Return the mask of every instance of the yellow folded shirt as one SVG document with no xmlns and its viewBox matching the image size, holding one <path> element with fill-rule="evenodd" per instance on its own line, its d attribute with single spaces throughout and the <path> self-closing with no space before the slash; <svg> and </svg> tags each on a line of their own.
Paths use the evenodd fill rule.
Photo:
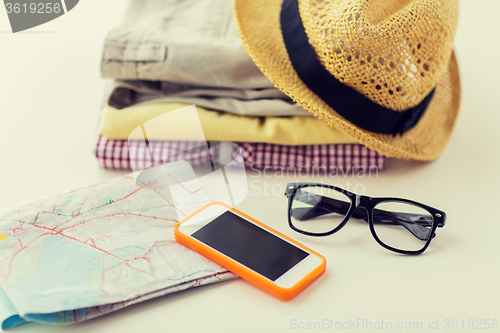
<svg viewBox="0 0 500 333">
<path fill-rule="evenodd" d="M 357 143 L 355 140 L 332 128 L 326 123 L 314 117 L 303 117 L 299 116 L 287 117 L 254 117 L 242 116 L 221 112 L 208 110 L 197 106 L 197 110 L 206 141 L 253 142 L 260 142 L 287 145 L 303 145 L 349 143 Z M 134 129 L 151 119 L 170 111 L 187 106 L 187 104 L 179 103 L 155 103 L 151 104 L 137 105 L 119 110 L 107 105 L 101 112 L 101 124 L 100 133 L 113 140 L 126 140 Z M 148 140 L 179 141 L 195 141 L 196 137 L 191 138 L 187 133 L 181 138 L 175 133 L 165 131 L 155 132 L 153 136 L 148 135 Z"/>
</svg>

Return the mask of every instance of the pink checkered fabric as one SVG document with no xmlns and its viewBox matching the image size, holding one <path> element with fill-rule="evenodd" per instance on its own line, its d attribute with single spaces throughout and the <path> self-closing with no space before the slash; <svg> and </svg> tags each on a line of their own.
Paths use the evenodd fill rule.
<svg viewBox="0 0 500 333">
<path fill-rule="evenodd" d="M 251 168 L 262 169 L 266 168 L 279 169 L 293 169 L 306 171 L 323 170 L 331 170 L 344 171 L 375 168 L 383 171 L 386 156 L 358 144 L 342 144 L 290 146 L 262 143 L 233 143 L 230 157 L 235 158 L 241 153 L 244 165 Z M 210 149 L 206 143 L 178 141 L 149 141 L 149 148 L 139 141 L 111 140 L 101 134 L 97 143 L 95 154 L 101 167 L 111 169 L 143 169 L 149 166 L 170 162 L 183 158 L 193 166 L 205 165 L 209 163 L 218 163 L 219 157 L 219 144 L 210 142 Z"/>
</svg>

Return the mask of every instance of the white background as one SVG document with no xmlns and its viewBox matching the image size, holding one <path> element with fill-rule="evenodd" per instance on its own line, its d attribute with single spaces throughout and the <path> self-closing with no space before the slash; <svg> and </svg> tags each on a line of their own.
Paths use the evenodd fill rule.
<svg viewBox="0 0 500 333">
<path fill-rule="evenodd" d="M 395 332 L 397 323 L 422 322 L 424 332 L 430 323 L 438 323 L 439 331 L 472 331 L 467 329 L 444 330 L 447 319 L 465 320 L 474 319 L 476 325 L 485 319 L 500 320 L 500 216 L 499 212 L 500 118 L 500 81 L 498 21 L 500 0 L 462 0 L 455 44 L 462 80 L 462 105 L 457 124 L 449 145 L 439 159 L 431 163 L 424 163 L 388 160 L 386 170 L 370 178 L 344 177 L 328 179 L 324 177 L 299 177 L 298 181 L 321 181 L 344 186 L 355 186 L 371 196 L 400 196 L 423 202 L 448 212 L 448 220 L 424 255 L 413 257 L 396 255 L 380 247 L 372 237 L 366 225 L 351 222 L 339 233 L 329 237 L 315 239 L 293 233 L 286 224 L 286 198 L 282 195 L 286 182 L 298 180 L 249 173 L 250 194 L 238 208 L 323 254 L 328 261 L 326 274 L 290 302 L 281 302 L 241 280 L 237 280 L 178 293 L 131 307 L 103 317 L 76 325 L 58 327 L 29 324 L 16 328 L 11 332 L 84 332 L 135 331 L 188 332 L 277 332 L 302 331 L 295 324 L 325 320 L 342 323 L 362 320 L 380 324 L 390 322 Z M 116 0 L 86 0 L 80 2 L 72 11 L 54 21 L 26 32 L 12 34 L 5 12 L 0 11 L 0 209 L 85 186 L 124 173 L 99 169 L 92 152 L 96 134 L 96 121 L 105 81 L 100 78 L 99 66 L 104 36 L 123 16 L 127 2 Z M 365 331 L 366 326 L 351 327 L 342 331 Z"/>
</svg>

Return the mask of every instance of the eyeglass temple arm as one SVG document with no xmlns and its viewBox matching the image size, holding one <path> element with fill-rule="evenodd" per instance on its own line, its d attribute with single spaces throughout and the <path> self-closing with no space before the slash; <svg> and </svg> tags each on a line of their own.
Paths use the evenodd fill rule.
<svg viewBox="0 0 500 333">
<path fill-rule="evenodd" d="M 305 194 L 299 191 L 293 199 L 312 205 L 313 207 L 296 208 L 291 212 L 292 216 L 298 220 L 303 221 L 331 213 L 346 215 L 350 207 L 350 203 L 310 193 Z M 425 240 L 428 238 L 429 229 L 425 228 L 432 226 L 432 217 L 424 216 L 417 214 L 389 212 L 382 210 L 374 209 L 374 224 L 401 225 L 404 227 L 418 239 Z M 363 212 L 354 210 L 352 217 L 368 222 L 367 215 Z"/>
</svg>

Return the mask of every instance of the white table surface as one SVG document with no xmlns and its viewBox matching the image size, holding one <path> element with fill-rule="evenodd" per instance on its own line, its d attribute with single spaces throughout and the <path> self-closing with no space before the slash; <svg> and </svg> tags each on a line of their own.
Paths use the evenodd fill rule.
<svg viewBox="0 0 500 333">
<path fill-rule="evenodd" d="M 500 319 L 500 219 L 499 215 L 500 155 L 500 81 L 498 21 L 500 0 L 462 0 L 455 44 L 462 80 L 462 106 L 454 133 L 443 155 L 431 164 L 388 159 L 386 170 L 371 178 L 343 177 L 334 178 L 320 177 L 277 178 L 249 173 L 248 180 L 253 185 L 248 196 L 238 208 L 323 254 L 328 262 L 326 273 L 297 297 L 289 302 L 283 302 L 268 295 L 241 279 L 185 291 L 143 303 L 81 324 L 59 327 L 29 324 L 16 328 L 11 332 L 126 332 L 149 331 L 174 332 L 275 332 L 312 331 L 298 328 L 300 323 L 315 322 L 343 325 L 343 331 L 370 331 L 367 325 L 352 326 L 351 323 L 371 322 L 374 331 L 377 325 L 391 323 L 393 330 L 402 325 L 404 332 L 426 331 L 430 323 L 441 331 L 466 332 L 468 320 L 474 320 L 475 325 Z M 99 65 L 105 33 L 120 21 L 127 2 L 116 0 L 86 0 L 81 2 L 70 13 L 33 31 L 11 34 L 5 12 L 0 11 L 0 157 L 0 209 L 6 208 L 108 179 L 125 173 L 100 169 L 92 153 L 96 131 L 96 118 L 105 82 L 100 78 Z M 337 234 L 326 238 L 303 237 L 291 231 L 286 222 L 286 199 L 281 193 L 287 181 L 322 181 L 343 186 L 356 185 L 370 196 L 400 196 L 423 202 L 448 212 L 448 220 L 424 255 L 413 257 L 393 254 L 377 244 L 365 225 L 353 223 Z M 459 328 L 445 330 L 446 320 L 457 320 Z M 414 324 L 422 323 L 422 329 L 411 329 Z M 263 190 L 258 196 L 256 188 Z"/>
</svg>

